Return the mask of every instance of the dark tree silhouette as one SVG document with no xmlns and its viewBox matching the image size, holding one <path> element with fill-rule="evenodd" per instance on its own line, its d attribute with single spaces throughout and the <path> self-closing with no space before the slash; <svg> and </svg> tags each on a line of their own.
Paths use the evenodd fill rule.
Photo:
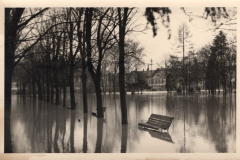
<svg viewBox="0 0 240 160">
<path fill-rule="evenodd" d="M 5 126 L 4 133 L 4 152 L 7 153 L 11 153 L 12 151 L 12 145 L 10 129 L 10 122 L 11 100 L 11 89 L 13 70 L 14 66 L 16 66 L 25 55 L 40 39 L 38 39 L 28 47 L 24 49 L 21 53 L 19 53 L 16 59 L 16 54 L 15 52 L 18 46 L 24 41 L 20 39 L 19 40 L 21 32 L 29 23 L 31 21 L 45 12 L 48 8 L 43 9 L 36 13 L 32 15 L 27 19 L 21 19 L 22 16 L 25 9 L 26 8 L 6 8 L 5 11 L 5 74 L 4 79 L 5 87 L 4 91 L 5 97 L 5 105 L 4 107 L 5 111 L 4 128 Z"/>
</svg>

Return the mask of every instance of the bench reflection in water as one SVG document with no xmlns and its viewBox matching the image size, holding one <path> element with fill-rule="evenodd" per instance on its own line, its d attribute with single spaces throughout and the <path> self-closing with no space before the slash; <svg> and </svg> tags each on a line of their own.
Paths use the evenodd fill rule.
<svg viewBox="0 0 240 160">
<path fill-rule="evenodd" d="M 151 137 L 159 139 L 172 143 L 174 143 L 169 133 L 167 132 L 160 132 L 155 130 L 151 130 L 139 127 L 138 128 L 138 129 L 144 131 L 148 131 L 151 136 Z"/>
</svg>

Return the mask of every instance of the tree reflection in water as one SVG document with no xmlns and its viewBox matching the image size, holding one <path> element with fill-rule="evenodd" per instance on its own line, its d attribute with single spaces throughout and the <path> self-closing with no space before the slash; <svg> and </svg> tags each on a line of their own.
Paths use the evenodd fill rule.
<svg viewBox="0 0 240 160">
<path fill-rule="evenodd" d="M 86 113 L 84 113 L 84 123 L 83 121 L 84 125 L 83 132 L 84 132 L 83 139 L 83 153 L 87 153 L 87 148 L 88 150 L 87 145 L 87 126 L 88 114 Z"/>
<path fill-rule="evenodd" d="M 96 144 L 95 153 L 101 153 L 102 151 L 102 145 L 103 131 L 103 126 L 104 118 L 98 118 L 97 121 L 97 139 Z"/>
<path fill-rule="evenodd" d="M 121 144 L 121 153 L 126 153 L 127 149 L 127 143 L 128 129 L 128 125 L 126 124 L 124 125 L 122 125 L 122 129 Z"/>
<path fill-rule="evenodd" d="M 54 152 L 58 153 L 81 152 L 86 153 L 91 152 L 102 153 L 126 153 L 124 152 L 133 153 L 161 152 L 165 153 L 174 152 L 236 152 L 236 94 L 223 96 L 222 94 L 212 96 L 200 94 L 198 95 L 184 95 L 150 94 L 145 93 L 142 95 L 127 95 L 127 100 L 129 124 L 121 126 L 121 114 L 119 95 L 110 95 L 106 94 L 104 98 L 104 104 L 107 108 L 105 114 L 105 119 L 93 117 L 89 112 L 84 114 L 81 104 L 74 110 L 69 110 L 61 105 L 56 105 L 28 97 L 13 95 L 12 100 L 11 127 L 12 139 L 14 144 L 13 149 L 15 153 L 50 153 Z M 153 133 L 139 130 L 137 124 L 142 120 L 147 120 L 152 113 L 170 116 L 174 118 L 169 130 L 169 135 Z M 88 96 L 89 111 L 96 108 L 96 98 L 90 94 Z M 166 138 L 173 139 L 175 143 L 167 143 Z M 82 100 L 78 99 L 77 103 L 82 104 Z M 66 105 L 70 102 L 67 96 Z M 81 121 L 77 122 L 79 118 Z"/>
<path fill-rule="evenodd" d="M 73 153 L 75 153 L 74 144 L 74 136 L 75 124 L 75 120 L 76 114 L 75 110 L 71 110 L 71 118 L 70 133 L 70 144 L 71 148 L 70 152 Z"/>
</svg>

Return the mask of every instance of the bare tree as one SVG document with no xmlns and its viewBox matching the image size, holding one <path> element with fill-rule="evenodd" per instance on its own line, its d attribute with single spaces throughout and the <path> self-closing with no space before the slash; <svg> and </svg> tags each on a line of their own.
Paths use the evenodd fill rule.
<svg viewBox="0 0 240 160">
<path fill-rule="evenodd" d="M 105 52 L 109 49 L 113 47 L 116 42 L 115 38 L 113 36 L 113 32 L 117 26 L 117 24 L 115 20 L 115 13 L 114 9 L 109 8 L 99 9 L 87 8 L 85 12 L 86 24 L 87 53 L 87 57 L 88 71 L 89 71 L 94 83 L 97 100 L 97 114 L 99 118 L 104 116 L 103 113 L 102 106 L 101 85 L 101 73 L 102 61 L 104 57 Z M 94 45 L 96 44 L 96 49 L 95 47 L 92 51 L 91 36 L 96 42 Z M 96 18 L 96 24 L 92 26 L 92 22 L 96 16 L 97 20 Z M 90 35 L 93 33 L 91 32 L 92 28 L 96 30 L 96 34 Z M 95 58 L 93 54 L 93 53 L 95 53 Z M 94 13 L 94 18 L 93 16 Z M 95 50 L 96 52 L 93 51 Z"/>
<path fill-rule="evenodd" d="M 40 39 L 40 37 L 33 42 L 30 46 L 21 50 L 20 53 L 16 53 L 18 46 L 27 41 L 31 41 L 28 39 L 26 39 L 26 35 L 22 35 L 23 33 L 23 29 L 27 27 L 30 27 L 29 24 L 31 22 L 36 18 L 42 15 L 48 8 L 38 10 L 36 13 L 24 18 L 21 17 L 24 13 L 25 8 L 6 8 L 5 11 L 5 77 L 5 94 L 5 120 L 4 139 L 4 151 L 5 153 L 9 153 L 13 152 L 12 149 L 12 145 L 10 129 L 10 123 L 11 101 L 11 89 L 13 70 L 14 66 L 16 66 L 24 56 Z"/>
</svg>

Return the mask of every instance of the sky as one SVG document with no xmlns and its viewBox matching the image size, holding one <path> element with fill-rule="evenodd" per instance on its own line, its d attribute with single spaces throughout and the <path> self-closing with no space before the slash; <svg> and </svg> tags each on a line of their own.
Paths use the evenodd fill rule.
<svg viewBox="0 0 240 160">
<path fill-rule="evenodd" d="M 153 63 L 152 68 L 153 69 L 159 68 L 159 64 L 162 65 L 169 54 L 177 56 L 182 58 L 182 53 L 175 53 L 172 48 L 174 48 L 173 44 L 176 43 L 176 39 L 178 31 L 179 25 L 184 22 L 187 24 L 190 29 L 192 36 L 190 40 L 194 45 L 194 50 L 197 51 L 206 44 L 211 44 L 215 36 L 220 31 L 213 31 L 213 27 L 211 23 L 210 24 L 210 19 L 206 20 L 201 18 L 194 18 L 190 23 L 188 16 L 186 16 L 180 8 L 181 7 L 175 8 L 170 8 L 172 12 L 170 15 L 171 39 L 168 39 L 168 33 L 166 28 L 162 24 L 160 19 L 157 20 L 158 26 L 157 36 L 153 38 L 153 33 L 151 29 L 151 24 L 148 25 L 149 30 L 143 32 L 145 33 L 138 32 L 134 33 L 128 38 L 133 38 L 134 40 L 139 41 L 144 48 L 145 48 L 144 53 L 147 55 L 144 57 L 145 65 L 140 69 L 146 69 L 152 58 Z M 137 19 L 136 23 L 144 24 L 140 27 L 145 28 L 147 23 L 146 18 L 143 16 L 144 12 L 144 8 L 139 8 L 139 12 L 137 16 L 136 14 Z M 202 15 L 205 8 L 201 7 L 202 8 L 184 8 L 188 11 L 190 11 L 197 15 Z"/>
</svg>

